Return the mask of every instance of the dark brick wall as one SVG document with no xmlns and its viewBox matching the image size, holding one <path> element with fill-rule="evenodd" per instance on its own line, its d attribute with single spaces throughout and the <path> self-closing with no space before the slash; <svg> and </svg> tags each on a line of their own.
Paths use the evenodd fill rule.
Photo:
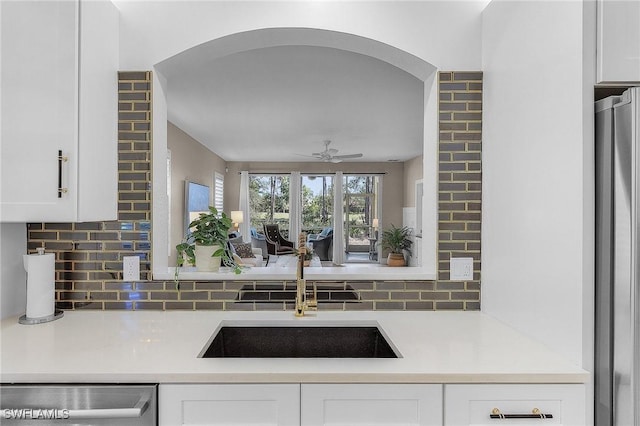
<svg viewBox="0 0 640 426">
<path fill-rule="evenodd" d="M 151 216 L 152 93 L 151 72 L 120 72 L 119 77 L 119 138 L 118 143 L 119 190 L 118 221 L 75 223 L 28 223 L 28 248 L 31 253 L 39 246 L 56 254 L 56 306 L 61 309 L 157 309 L 272 310 L 293 309 L 290 300 L 293 281 L 262 282 L 246 281 L 182 281 L 179 293 L 172 281 L 152 281 L 150 272 L 152 227 Z M 478 310 L 480 306 L 480 257 L 482 72 L 440 72 L 439 208 L 438 279 L 434 281 L 317 281 L 321 310 Z M 449 258 L 454 257 L 473 257 L 475 273 L 472 282 L 449 281 Z M 136 255 L 141 258 L 141 282 L 122 281 L 122 257 Z"/>
<path fill-rule="evenodd" d="M 438 276 L 437 289 L 450 291 L 450 298 L 447 304 L 455 309 L 479 309 L 480 288 L 481 216 L 482 183 L 481 179 L 482 135 L 482 72 L 441 72 L 439 87 L 439 193 L 438 252 Z M 449 261 L 451 257 L 472 257 L 474 261 L 474 276 L 472 281 L 463 282 L 449 281 Z"/>
</svg>

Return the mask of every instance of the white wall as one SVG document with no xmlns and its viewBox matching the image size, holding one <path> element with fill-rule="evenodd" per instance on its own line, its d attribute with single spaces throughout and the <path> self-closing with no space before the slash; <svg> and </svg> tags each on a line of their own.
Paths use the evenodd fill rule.
<svg viewBox="0 0 640 426">
<path fill-rule="evenodd" d="M 547 344 L 581 366 L 583 361 L 584 310 L 593 288 L 593 227 L 592 163 L 593 131 L 585 123 L 593 113 L 592 97 L 586 95 L 586 88 L 594 86 L 583 73 L 583 2 L 493 1 L 483 12 L 483 52 L 482 57 L 484 76 L 482 266 L 482 310 Z"/>
<path fill-rule="evenodd" d="M 421 1 L 411 2 L 377 1 L 338 2 L 312 1 L 280 2 L 266 1 L 253 2 L 221 1 L 181 1 L 173 2 L 153 0 L 146 1 L 114 0 L 121 13 L 121 69 L 149 69 L 158 62 L 199 44 L 230 34 L 264 28 L 291 27 L 317 28 L 350 33 L 386 43 L 417 56 L 443 69 L 476 70 L 480 64 L 480 14 L 487 1 Z"/>
<path fill-rule="evenodd" d="M 416 181 L 423 178 L 423 164 L 424 160 L 422 155 L 404 162 L 404 184 L 403 206 L 408 207 L 416 207 Z"/>
<path fill-rule="evenodd" d="M 9 224 L 1 222 L 0 227 L 0 319 L 24 314 L 26 307 L 26 274 L 23 264 L 23 255 L 27 253 L 27 244 L 26 239 L 27 235 L 26 224 L 14 223 Z"/>
<path fill-rule="evenodd" d="M 175 246 L 181 242 L 185 232 L 184 226 L 185 198 L 185 179 L 205 185 L 210 188 L 210 205 L 213 205 L 214 186 L 214 172 L 225 174 L 226 162 L 220 157 L 205 147 L 172 123 L 167 121 L 167 139 L 168 147 L 171 151 L 171 194 L 172 198 L 171 207 L 171 223 L 169 227 L 170 234 L 169 241 L 169 265 L 175 265 L 177 256 Z M 231 209 L 225 199 L 225 211 L 229 214 Z"/>
</svg>

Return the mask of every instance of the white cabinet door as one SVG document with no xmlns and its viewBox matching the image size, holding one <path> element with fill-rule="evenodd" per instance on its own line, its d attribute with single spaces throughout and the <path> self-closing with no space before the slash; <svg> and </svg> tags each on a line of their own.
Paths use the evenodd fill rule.
<svg viewBox="0 0 640 426">
<path fill-rule="evenodd" d="M 28 1 L 24 2 L 0 2 L 1 30 L 1 99 L 2 129 L 1 134 L 0 221 L 8 222 L 104 220 L 117 218 L 117 107 L 118 29 L 118 11 L 112 3 L 103 1 Z M 68 160 L 60 162 L 59 152 Z"/>
<path fill-rule="evenodd" d="M 300 384 L 199 384 L 171 385 L 159 385 L 159 426 L 191 425 L 260 426 L 299 426 L 300 414 Z"/>
<path fill-rule="evenodd" d="M 407 426 L 412 425 L 421 426 L 442 425 L 442 385 L 406 384 L 302 384 L 301 397 L 301 426 L 373 425 L 380 426 L 402 425 Z"/>
<path fill-rule="evenodd" d="M 597 82 L 640 82 L 640 2 L 625 0 L 598 0 L 597 5 Z"/>
<path fill-rule="evenodd" d="M 80 20 L 81 24 L 80 41 L 80 72 L 78 141 L 79 146 L 78 161 L 78 196 L 77 221 L 117 220 L 118 184 L 117 164 L 118 160 L 118 82 L 119 60 L 119 11 L 110 1 L 89 0 L 80 2 Z"/>
<path fill-rule="evenodd" d="M 485 385 L 478 384 L 462 385 L 444 385 L 444 425 L 448 426 L 517 425 L 547 425 L 584 426 L 586 422 L 586 413 L 585 386 L 580 384 L 567 384 Z M 542 419 L 533 411 L 548 415 L 554 417 Z M 491 413 L 498 417 L 500 413 L 504 415 L 503 419 L 491 418 Z M 514 415 L 524 415 L 531 418 L 513 418 Z"/>
<path fill-rule="evenodd" d="M 67 218 L 75 209 L 75 200 L 64 193 L 58 199 L 58 150 L 73 161 L 61 164 L 62 184 L 72 192 L 77 172 L 75 168 L 78 87 L 77 83 L 77 25 L 78 5 L 74 2 L 35 2 L 0 2 L 2 41 L 1 109 L 2 119 L 1 150 L 1 191 L 2 208 L 0 215 L 1 221 L 22 221 L 37 220 L 40 214 L 54 220 Z"/>
</svg>

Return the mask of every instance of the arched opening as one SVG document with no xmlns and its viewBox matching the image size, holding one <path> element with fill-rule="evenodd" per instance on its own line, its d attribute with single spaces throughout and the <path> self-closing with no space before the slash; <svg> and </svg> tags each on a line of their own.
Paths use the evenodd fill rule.
<svg viewBox="0 0 640 426">
<path fill-rule="evenodd" d="M 213 61 L 238 53 L 261 49 L 288 46 L 304 46 L 336 49 L 377 59 L 404 71 L 423 82 L 423 136 L 423 185 L 421 210 L 422 235 L 423 239 L 421 278 L 434 279 L 436 274 L 437 212 L 437 126 L 436 67 L 420 58 L 382 42 L 347 33 L 309 28 L 266 28 L 229 35 L 192 47 L 155 65 L 157 84 L 154 90 L 154 150 L 161 150 L 166 147 L 167 89 L 174 78 L 195 67 L 205 67 Z M 169 248 L 168 237 L 168 205 L 164 165 L 154 161 L 154 208 L 153 268 L 154 278 L 168 277 L 167 257 Z"/>
</svg>

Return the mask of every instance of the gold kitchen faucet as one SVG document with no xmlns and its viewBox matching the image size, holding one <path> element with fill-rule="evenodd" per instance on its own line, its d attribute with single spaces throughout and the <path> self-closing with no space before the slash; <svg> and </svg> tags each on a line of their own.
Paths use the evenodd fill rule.
<svg viewBox="0 0 640 426">
<path fill-rule="evenodd" d="M 317 289 L 314 282 L 312 292 L 308 294 L 306 287 L 306 281 L 304 278 L 304 258 L 307 251 L 306 246 L 306 234 L 302 232 L 299 236 L 298 245 L 298 256 L 297 273 L 296 288 L 295 309 L 294 313 L 296 317 L 301 317 L 305 315 L 305 311 L 313 310 L 317 310 Z"/>
</svg>

